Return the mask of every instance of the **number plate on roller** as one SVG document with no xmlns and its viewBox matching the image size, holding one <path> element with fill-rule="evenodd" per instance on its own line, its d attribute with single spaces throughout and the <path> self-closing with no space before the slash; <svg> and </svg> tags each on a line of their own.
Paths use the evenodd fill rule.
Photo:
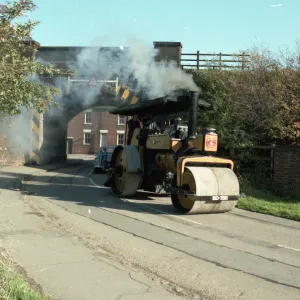
<svg viewBox="0 0 300 300">
<path fill-rule="evenodd" d="M 228 196 L 212 196 L 212 200 L 215 201 L 219 201 L 222 200 L 220 201 L 228 200 Z"/>
</svg>

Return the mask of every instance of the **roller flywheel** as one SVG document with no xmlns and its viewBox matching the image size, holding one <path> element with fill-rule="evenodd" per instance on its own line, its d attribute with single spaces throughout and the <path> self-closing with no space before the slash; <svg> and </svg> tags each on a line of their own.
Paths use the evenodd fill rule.
<svg viewBox="0 0 300 300">
<path fill-rule="evenodd" d="M 229 169 L 225 168 L 192 167 L 186 167 L 183 175 L 182 186 L 191 192 L 195 193 L 196 197 L 191 195 L 185 196 L 186 195 L 171 194 L 171 199 L 174 207 L 182 213 L 189 214 L 220 213 L 232 210 L 237 204 L 237 198 L 239 195 L 239 182 L 234 172 Z M 213 196 L 220 196 L 218 195 L 235 197 L 235 200 L 216 200 L 218 201 L 208 200 Z M 173 183 L 175 186 L 176 178 L 176 174 L 174 177 Z M 201 200 L 201 196 L 207 197 L 205 200 Z"/>
<path fill-rule="evenodd" d="M 141 175 L 136 173 L 130 172 L 128 172 L 128 166 L 127 161 L 126 154 L 124 150 L 121 150 L 118 154 L 115 161 L 113 173 L 112 178 L 112 182 L 111 187 L 114 193 L 119 196 L 126 197 L 130 197 L 135 195 L 139 187 L 141 179 Z"/>
</svg>

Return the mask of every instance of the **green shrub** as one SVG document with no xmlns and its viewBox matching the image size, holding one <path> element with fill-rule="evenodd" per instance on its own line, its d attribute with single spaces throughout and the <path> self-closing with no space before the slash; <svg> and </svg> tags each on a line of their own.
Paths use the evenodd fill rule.
<svg viewBox="0 0 300 300">
<path fill-rule="evenodd" d="M 198 115 L 198 126 L 203 127 L 211 126 L 216 128 L 220 139 L 219 144 L 226 148 L 241 148 L 256 145 L 275 143 L 284 144 L 292 144 L 299 143 L 300 139 L 299 132 L 293 126 L 293 122 L 300 120 L 300 63 L 299 56 L 300 50 L 278 58 L 273 54 L 265 50 L 255 49 L 247 51 L 250 55 L 249 70 L 233 71 L 223 70 L 190 70 L 195 82 L 202 90 L 202 98 L 212 104 L 211 108 L 200 108 Z"/>
</svg>

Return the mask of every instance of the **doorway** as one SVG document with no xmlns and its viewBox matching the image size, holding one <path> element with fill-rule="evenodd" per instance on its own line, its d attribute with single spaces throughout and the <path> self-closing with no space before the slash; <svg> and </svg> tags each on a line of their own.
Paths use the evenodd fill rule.
<svg viewBox="0 0 300 300">
<path fill-rule="evenodd" d="M 67 154 L 72 154 L 73 150 L 73 137 L 68 137 L 67 140 Z"/>
<path fill-rule="evenodd" d="M 100 130 L 100 147 L 103 147 L 107 146 L 107 137 L 108 131 L 106 130 Z"/>
</svg>

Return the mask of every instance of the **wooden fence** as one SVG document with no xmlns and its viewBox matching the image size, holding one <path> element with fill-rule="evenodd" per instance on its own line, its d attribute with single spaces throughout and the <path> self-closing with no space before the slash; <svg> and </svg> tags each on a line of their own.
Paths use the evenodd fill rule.
<svg viewBox="0 0 300 300">
<path fill-rule="evenodd" d="M 220 147 L 218 155 L 222 157 L 232 159 L 236 165 L 241 165 L 238 171 L 245 172 L 254 170 L 248 165 L 260 163 L 264 167 L 269 174 L 271 179 L 272 178 L 274 167 L 274 151 L 277 146 L 268 145 L 263 146 L 254 146 L 248 149 L 234 149 L 234 148 L 226 150 Z M 247 166 L 242 166 L 246 164 Z"/>
<path fill-rule="evenodd" d="M 213 54 L 201 53 L 198 50 L 197 53 L 181 53 L 181 65 L 182 69 L 192 68 L 193 69 L 199 69 L 203 68 L 208 69 L 216 69 L 220 70 L 225 69 L 249 69 L 248 62 L 247 58 L 251 56 L 244 53 L 240 54 L 223 54 L 221 53 L 217 54 Z M 182 58 L 186 56 L 188 58 Z"/>
<path fill-rule="evenodd" d="M 300 192 L 300 145 L 289 145 L 277 146 L 267 145 L 265 146 L 258 146 L 247 149 L 231 149 L 225 150 L 220 147 L 220 150 L 218 156 L 232 159 L 235 164 L 235 171 L 240 175 L 247 175 L 244 178 L 250 179 L 251 184 L 263 189 L 269 189 L 281 196 L 296 196 L 299 200 Z"/>
</svg>

